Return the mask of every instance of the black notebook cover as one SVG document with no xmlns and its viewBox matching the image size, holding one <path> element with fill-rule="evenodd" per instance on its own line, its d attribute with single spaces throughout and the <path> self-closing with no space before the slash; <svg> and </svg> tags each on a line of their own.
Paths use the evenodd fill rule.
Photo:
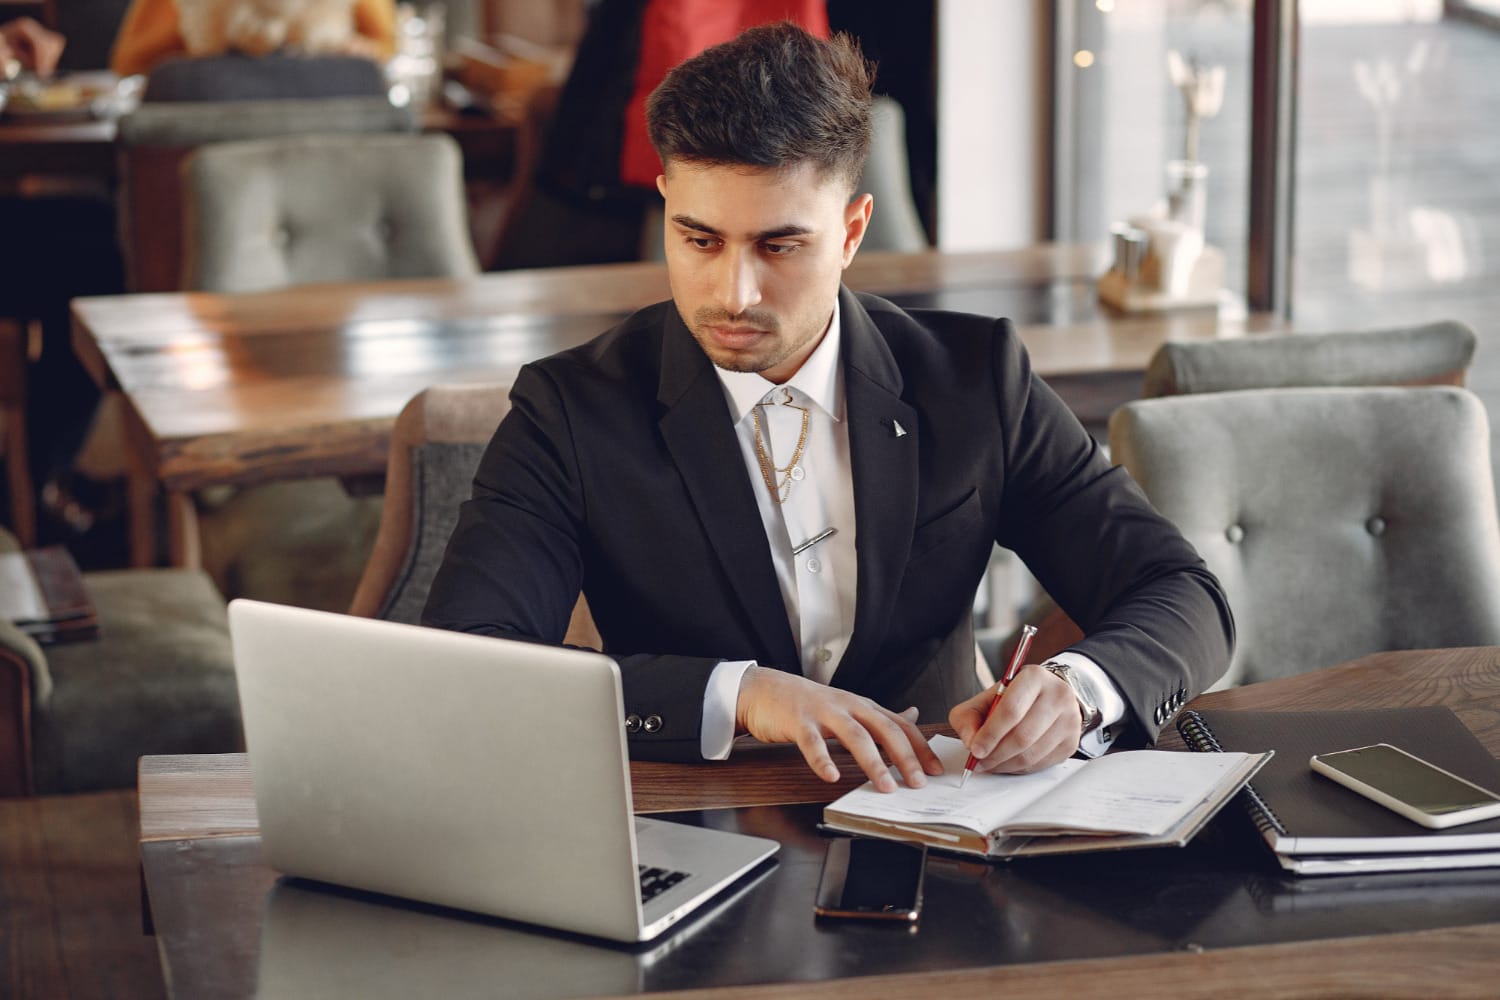
<svg viewBox="0 0 1500 1000">
<path fill-rule="evenodd" d="M 1430 830 L 1310 770 L 1310 756 L 1384 742 L 1401 748 L 1474 783 L 1500 793 L 1500 765 L 1450 709 L 1440 706 L 1408 708 L 1319 712 L 1185 711 L 1177 725 L 1188 745 L 1195 750 L 1260 751 L 1273 749 L 1277 752 L 1241 794 L 1247 809 L 1274 851 L 1284 855 L 1323 855 L 1500 850 L 1500 820 L 1489 820 L 1441 830 Z"/>
</svg>

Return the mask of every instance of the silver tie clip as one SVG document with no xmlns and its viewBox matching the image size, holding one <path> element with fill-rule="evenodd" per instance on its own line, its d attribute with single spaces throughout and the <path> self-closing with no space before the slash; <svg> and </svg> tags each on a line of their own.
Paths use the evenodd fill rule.
<svg viewBox="0 0 1500 1000">
<path fill-rule="evenodd" d="M 796 556 L 819 542 L 837 534 L 837 529 L 833 527 L 829 527 L 803 542 L 793 547 L 792 554 Z"/>
</svg>

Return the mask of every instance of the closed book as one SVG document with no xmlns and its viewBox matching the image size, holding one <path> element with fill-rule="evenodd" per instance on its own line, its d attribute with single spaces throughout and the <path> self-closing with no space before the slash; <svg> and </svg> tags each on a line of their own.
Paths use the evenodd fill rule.
<svg viewBox="0 0 1500 1000">
<path fill-rule="evenodd" d="M 1387 742 L 1485 788 L 1500 791 L 1500 765 L 1451 710 L 1440 705 L 1408 708 L 1305 712 L 1243 711 L 1187 711 L 1178 719 L 1178 727 L 1189 747 L 1202 751 L 1276 751 L 1276 757 L 1246 786 L 1240 800 L 1265 840 L 1287 869 L 1307 874 L 1490 866 L 1500 864 L 1500 818 L 1446 829 L 1428 829 L 1312 771 L 1308 761 L 1314 755 Z"/>
<path fill-rule="evenodd" d="M 47 643 L 97 638 L 99 624 L 96 610 L 77 565 L 66 549 L 59 545 L 20 552 L 0 552 L 0 617 L 10 621 L 38 642 Z"/>
<path fill-rule="evenodd" d="M 1204 757 L 1168 751 L 1126 751 L 1088 760 L 1072 759 L 1028 775 L 974 773 L 964 787 L 959 786 L 968 751 L 960 741 L 940 734 L 929 742 L 946 767 L 943 776 L 929 777 L 925 786 L 881 793 L 868 782 L 824 808 L 824 826 L 837 831 L 922 843 L 937 849 L 996 858 L 1185 844 L 1250 778 L 1270 754 L 1220 754 L 1204 767 Z"/>
</svg>

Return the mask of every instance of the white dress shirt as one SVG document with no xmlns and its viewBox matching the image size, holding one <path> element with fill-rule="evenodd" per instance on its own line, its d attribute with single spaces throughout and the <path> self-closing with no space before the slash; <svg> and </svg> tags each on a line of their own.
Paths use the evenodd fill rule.
<svg viewBox="0 0 1500 1000">
<path fill-rule="evenodd" d="M 855 508 L 842 366 L 840 362 L 841 324 L 837 301 L 828 331 L 811 355 L 786 384 L 776 385 L 757 373 L 733 372 L 715 367 L 735 422 L 736 434 L 751 482 L 792 632 L 798 641 L 802 675 L 825 684 L 830 680 L 852 636 L 857 595 Z M 706 690 L 700 744 L 704 759 L 727 759 L 734 738 L 737 698 L 742 674 L 756 661 L 727 661 L 716 666 Z M 1124 716 L 1124 702 L 1107 675 L 1086 656 L 1066 652 L 1053 658 L 1090 674 L 1102 696 L 1103 725 L 1085 737 L 1083 750 L 1091 756 L 1106 749 L 1110 741 L 1102 731 Z M 777 504 L 755 449 L 758 411 L 761 445 L 768 453 L 774 487 L 783 499 Z M 835 532 L 797 553 L 792 550 L 831 528 Z M 805 410 L 807 417 L 805 440 L 798 455 Z"/>
</svg>

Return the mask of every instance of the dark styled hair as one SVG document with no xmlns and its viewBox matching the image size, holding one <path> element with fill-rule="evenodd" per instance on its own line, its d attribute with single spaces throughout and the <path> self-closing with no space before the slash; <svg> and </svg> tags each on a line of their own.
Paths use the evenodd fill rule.
<svg viewBox="0 0 1500 1000">
<path fill-rule="evenodd" d="M 664 164 L 676 161 L 712 165 L 739 165 L 775 169 L 813 162 L 824 176 L 844 179 L 852 192 L 861 175 L 870 147 L 870 104 L 874 70 L 852 38 L 841 33 L 826 41 L 813 36 L 791 21 L 751 28 L 730 41 L 710 48 L 674 68 L 649 97 L 646 114 L 650 139 Z"/>
</svg>

